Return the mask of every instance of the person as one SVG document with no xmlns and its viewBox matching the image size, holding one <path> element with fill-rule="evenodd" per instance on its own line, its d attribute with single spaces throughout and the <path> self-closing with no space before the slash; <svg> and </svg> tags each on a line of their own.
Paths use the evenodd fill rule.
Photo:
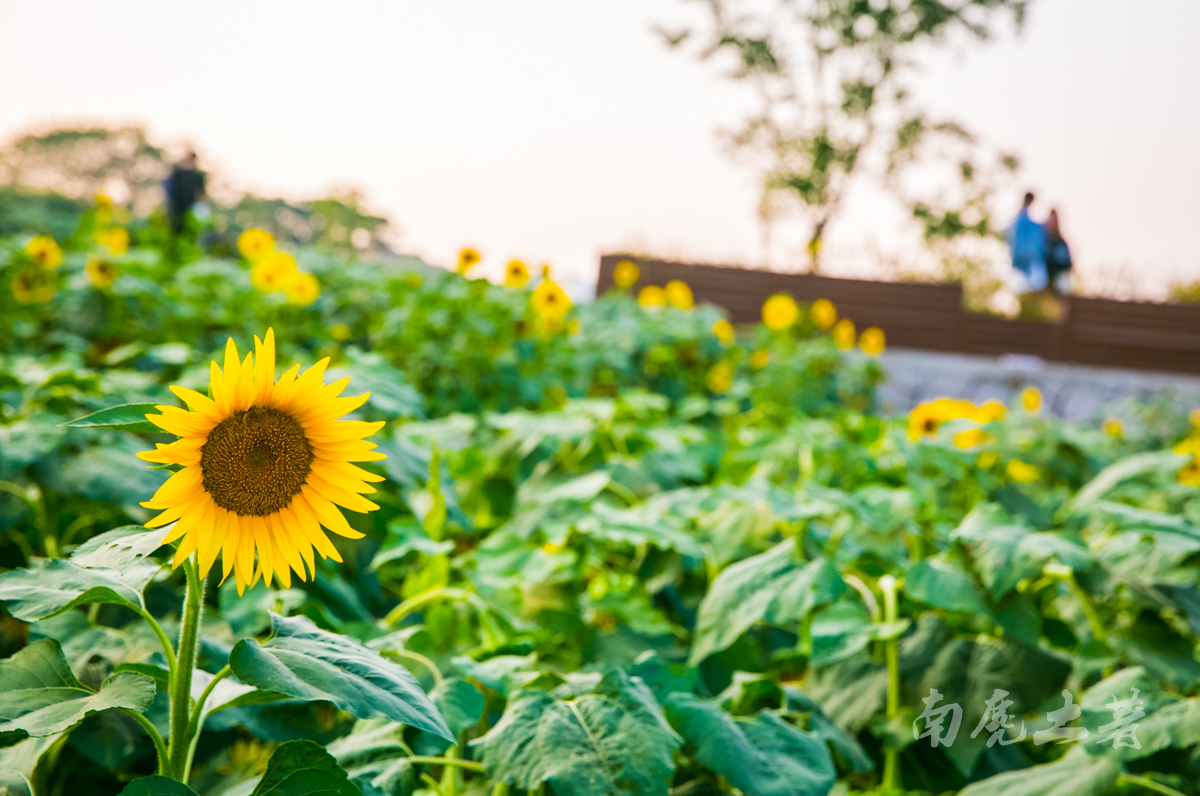
<svg viewBox="0 0 1200 796">
<path fill-rule="evenodd" d="M 1015 279 L 1015 290 L 1020 294 L 1042 291 L 1047 285 L 1046 248 L 1046 235 L 1042 225 L 1032 219 L 1028 211 L 1036 198 L 1032 192 L 1027 192 L 1024 197 L 1023 206 L 1007 231 L 1007 239 L 1010 247 Z"/>
<path fill-rule="evenodd" d="M 172 232 L 178 236 L 183 230 L 187 215 L 196 203 L 206 195 L 206 174 L 198 168 L 198 159 L 195 151 L 189 151 L 182 160 L 175 164 L 170 175 L 164 183 L 167 195 L 167 206 Z"/>
<path fill-rule="evenodd" d="M 1070 293 L 1070 280 L 1069 276 L 1072 266 L 1070 250 L 1061 233 L 1057 209 L 1051 209 L 1049 216 L 1044 226 L 1045 236 L 1046 265 L 1048 281 L 1054 291 L 1064 295 Z"/>
</svg>

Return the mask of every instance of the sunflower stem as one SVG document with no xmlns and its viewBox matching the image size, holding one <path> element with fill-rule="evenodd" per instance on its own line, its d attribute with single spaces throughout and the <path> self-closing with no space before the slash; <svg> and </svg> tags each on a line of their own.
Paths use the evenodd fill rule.
<svg viewBox="0 0 1200 796">
<path fill-rule="evenodd" d="M 190 556 L 182 563 L 187 580 L 177 658 L 170 685 L 171 689 L 169 752 L 173 778 L 186 784 L 188 776 L 188 751 L 190 746 L 189 727 L 191 715 L 191 682 L 196 659 L 203 602 L 204 582 L 200 579 L 195 561 Z"/>
<path fill-rule="evenodd" d="M 426 756 L 411 756 L 407 758 L 413 765 L 450 766 L 480 773 L 485 773 L 486 769 L 482 764 L 474 761 L 464 760 L 455 758 Z"/>
<path fill-rule="evenodd" d="M 214 676 L 197 699 L 189 721 L 187 733 L 190 740 L 185 762 L 185 770 L 190 770 L 195 751 L 201 731 L 201 726 L 204 716 L 204 710 L 207 702 L 217 684 L 231 673 L 231 667 L 227 664 Z"/>
<path fill-rule="evenodd" d="M 891 638 L 885 641 L 885 657 L 888 685 L 886 700 L 886 716 L 890 725 L 899 714 L 900 682 L 900 674 L 898 650 L 899 638 Z M 878 584 L 884 599 L 884 622 L 893 623 L 898 620 L 898 601 L 897 596 L 898 584 L 895 578 L 887 574 L 880 579 Z M 885 762 L 881 791 L 886 794 L 896 793 L 900 791 L 900 782 L 898 750 L 885 747 Z"/>
</svg>

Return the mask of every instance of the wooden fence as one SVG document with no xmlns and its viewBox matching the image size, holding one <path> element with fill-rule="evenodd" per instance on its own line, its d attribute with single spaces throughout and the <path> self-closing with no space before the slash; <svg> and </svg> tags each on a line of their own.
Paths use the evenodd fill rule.
<svg viewBox="0 0 1200 796">
<path fill-rule="evenodd" d="M 698 303 L 708 302 L 725 309 L 734 323 L 758 322 L 763 301 L 773 293 L 788 293 L 804 303 L 824 297 L 835 303 L 841 316 L 853 319 L 859 329 L 875 325 L 883 329 L 891 346 L 981 355 L 1026 354 L 1049 360 L 1110 367 L 1200 373 L 1200 306 L 1161 304 L 1072 297 L 1065 300 L 1062 322 L 1013 320 L 964 311 L 961 287 L 954 285 L 880 282 L 671 262 L 618 254 L 602 256 L 597 288 L 598 295 L 613 287 L 612 273 L 617 262 L 627 259 L 637 262 L 641 274 L 635 290 L 647 285 L 664 285 L 675 278 L 689 284 Z"/>
</svg>

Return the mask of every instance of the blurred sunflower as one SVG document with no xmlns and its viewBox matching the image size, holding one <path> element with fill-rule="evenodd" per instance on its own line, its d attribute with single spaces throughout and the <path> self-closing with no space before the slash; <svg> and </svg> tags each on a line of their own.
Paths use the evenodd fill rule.
<svg viewBox="0 0 1200 796">
<path fill-rule="evenodd" d="M 670 280 L 666 285 L 664 289 L 664 297 L 667 304 L 678 308 L 687 310 L 693 308 L 695 303 L 693 294 L 689 286 L 684 282 L 680 280 Z"/>
<path fill-rule="evenodd" d="M 985 423 L 1002 420 L 1006 417 L 1007 409 L 1004 404 L 999 401 L 993 400 L 986 402 L 975 409 L 972 417 L 976 422 Z"/>
<path fill-rule="evenodd" d="M 455 271 L 459 274 L 464 275 L 473 267 L 481 261 L 481 255 L 477 250 L 471 247 L 466 247 L 460 251 L 458 260 Z"/>
<path fill-rule="evenodd" d="M 530 297 L 530 305 L 537 316 L 544 323 L 552 323 L 561 322 L 572 306 L 572 302 L 559 285 L 551 279 L 549 266 L 543 266 L 543 279 Z"/>
<path fill-rule="evenodd" d="M 878 327 L 872 327 L 866 328 L 859 337 L 859 345 L 863 352 L 869 356 L 876 357 L 884 352 L 886 345 L 886 338 L 884 332 Z"/>
<path fill-rule="evenodd" d="M 255 353 L 241 360 L 232 338 L 227 342 L 223 371 L 214 361 L 210 365 L 210 397 L 179 386 L 170 388 L 191 410 L 159 405 L 160 414 L 149 414 L 146 419 L 180 439 L 137 456 L 153 463 L 182 465 L 143 507 L 163 512 L 146 524 L 153 529 L 174 522 L 162 544 L 182 540 L 171 564 L 176 567 L 196 551 L 202 579 L 221 556 L 223 581 L 233 571 L 239 595 L 262 578 L 269 586 L 275 578 L 288 588 L 292 569 L 302 580 L 315 573 L 314 549 L 324 558 L 343 560 L 320 526 L 348 539 L 363 537 L 349 525 L 338 507 L 364 513 L 379 507 L 361 496 L 376 490 L 367 483 L 384 479 L 351 463 L 385 459 L 366 438 L 385 424 L 336 420 L 364 404 L 370 394 L 339 398 L 350 378 L 324 385 L 321 378 L 330 360 L 325 358 L 301 374 L 295 365 L 276 382 L 274 334 L 269 329 L 263 342 L 255 337 Z"/>
<path fill-rule="evenodd" d="M 732 345 L 735 340 L 735 331 L 731 323 L 725 319 L 720 319 L 715 322 L 712 327 L 712 331 L 722 345 L 727 347 Z"/>
<path fill-rule="evenodd" d="M 915 407 L 909 414 L 908 423 L 908 437 L 914 441 L 937 433 L 943 423 L 953 420 L 965 418 L 973 418 L 977 408 L 970 402 L 965 400 L 958 400 L 942 397 Z"/>
<path fill-rule="evenodd" d="M 1039 414 L 1043 405 L 1043 399 L 1042 394 L 1037 387 L 1031 386 L 1025 388 L 1020 395 L 1022 407 L 1028 414 Z"/>
<path fill-rule="evenodd" d="M 656 308 L 664 306 L 666 302 L 666 297 L 663 288 L 655 285 L 647 285 L 640 290 L 637 300 L 640 306 L 644 308 Z"/>
<path fill-rule="evenodd" d="M 111 222 L 113 215 L 113 211 L 114 207 L 112 199 L 106 194 L 98 192 L 95 196 L 95 217 L 96 223 L 103 225 Z"/>
<path fill-rule="evenodd" d="M 49 270 L 57 268 L 62 262 L 63 257 L 61 249 L 53 237 L 46 235 L 40 235 L 32 238 L 26 246 L 24 251 L 36 265 L 44 269 Z"/>
<path fill-rule="evenodd" d="M 722 360 L 713 365 L 710 369 L 707 375 L 706 382 L 710 391 L 718 394 L 727 392 L 732 386 L 734 378 L 734 370 L 732 366 L 729 362 Z"/>
<path fill-rule="evenodd" d="M 978 428 L 973 428 L 959 432 L 953 436 L 953 441 L 956 447 L 963 450 L 970 449 L 986 443 L 991 440 L 991 435 Z"/>
<path fill-rule="evenodd" d="M 330 333 L 334 340 L 338 342 L 346 342 L 352 337 L 352 330 L 345 324 L 336 324 L 330 328 Z"/>
<path fill-rule="evenodd" d="M 1018 459 L 1013 459 L 1008 462 L 1006 466 L 1006 471 L 1010 479 L 1019 483 L 1032 483 L 1038 480 L 1041 476 L 1041 472 L 1039 468 L 1035 466 Z"/>
<path fill-rule="evenodd" d="M 97 258 L 92 258 L 87 262 L 85 269 L 91 283 L 96 289 L 107 290 L 112 286 L 118 274 L 117 266 L 109 261 Z"/>
<path fill-rule="evenodd" d="M 289 302 L 298 306 L 307 306 L 313 303 L 320 295 L 320 284 L 316 277 L 311 274 L 302 272 L 294 272 L 292 279 L 284 286 L 285 294 Z"/>
<path fill-rule="evenodd" d="M 630 287 L 636 283 L 640 276 L 640 270 L 637 264 L 629 260 L 622 260 L 614 267 L 613 278 L 614 284 L 619 288 L 625 289 Z"/>
<path fill-rule="evenodd" d="M 817 327 L 822 330 L 828 330 L 838 321 L 838 314 L 835 305 L 830 301 L 823 298 L 819 298 L 811 304 L 810 312 L 814 322 Z"/>
<path fill-rule="evenodd" d="M 275 240 L 269 231 L 257 228 L 251 228 L 243 231 L 239 236 L 237 242 L 238 249 L 244 258 L 252 262 L 259 260 L 275 252 Z"/>
<path fill-rule="evenodd" d="M 505 285 L 514 288 L 521 288 L 530 280 L 530 274 L 528 268 L 522 261 L 516 260 L 512 260 L 506 265 Z"/>
<path fill-rule="evenodd" d="M 296 261 L 291 255 L 280 251 L 274 251 L 255 262 L 251 269 L 251 281 L 255 288 L 261 292 L 268 293 L 285 290 L 295 277 L 297 273 Z"/>
<path fill-rule="evenodd" d="M 774 331 L 782 331 L 789 328 L 800 320 L 801 312 L 799 307 L 790 295 L 780 293 L 773 295 L 766 300 L 762 307 L 762 317 L 764 325 Z"/>
<path fill-rule="evenodd" d="M 130 237 L 128 231 L 122 227 L 114 227 L 98 230 L 94 235 L 96 242 L 107 249 L 112 256 L 121 256 L 127 252 L 130 244 Z"/>
<path fill-rule="evenodd" d="M 54 298 L 56 291 L 56 287 L 52 277 L 43 271 L 36 269 L 27 268 L 16 275 L 11 284 L 11 290 L 15 300 L 21 304 L 38 304 L 47 302 Z"/>
<path fill-rule="evenodd" d="M 754 352 L 751 357 L 751 366 L 756 370 L 760 370 L 764 368 L 769 364 L 770 358 L 770 352 L 764 349 L 761 349 Z"/>
<path fill-rule="evenodd" d="M 1110 417 L 1105 419 L 1102 424 L 1103 431 L 1107 436 L 1118 438 L 1124 436 L 1125 430 L 1125 422 L 1119 418 Z"/>
<path fill-rule="evenodd" d="M 834 326 L 831 333 L 832 338 L 837 348 L 844 351 L 850 350 L 854 345 L 856 338 L 856 331 L 854 323 L 850 319 L 844 318 L 838 321 Z"/>
</svg>

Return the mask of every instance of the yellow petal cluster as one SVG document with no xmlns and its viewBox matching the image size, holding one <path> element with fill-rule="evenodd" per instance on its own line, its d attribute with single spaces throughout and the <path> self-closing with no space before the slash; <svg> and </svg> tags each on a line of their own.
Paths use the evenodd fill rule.
<svg viewBox="0 0 1200 796">
<path fill-rule="evenodd" d="M 465 247 L 460 251 L 456 268 L 456 272 L 461 275 L 465 275 L 473 267 L 481 261 L 481 254 L 475 249 L 471 247 Z"/>
<path fill-rule="evenodd" d="M 886 347 L 886 338 L 884 332 L 878 327 L 872 326 L 863 331 L 859 338 L 859 345 L 863 352 L 869 356 L 875 357 L 883 353 Z"/>
<path fill-rule="evenodd" d="M 834 326 L 831 333 L 832 338 L 837 348 L 844 351 L 850 350 L 854 346 L 857 336 L 855 325 L 850 319 L 844 318 L 838 321 Z"/>
<path fill-rule="evenodd" d="M 819 298 L 810 306 L 810 312 L 814 323 L 820 330 L 827 330 L 833 327 L 838 319 L 838 314 L 835 305 L 830 301 L 823 298 Z"/>
<path fill-rule="evenodd" d="M 707 375 L 706 382 L 710 391 L 719 394 L 727 392 L 732 386 L 734 378 L 734 368 L 729 362 L 722 360 L 713 365 L 710 369 Z"/>
<path fill-rule="evenodd" d="M 655 285 L 647 285 L 638 293 L 638 304 L 644 308 L 656 308 L 664 306 L 666 302 L 666 297 L 663 288 Z"/>
<path fill-rule="evenodd" d="M 92 285 L 101 290 L 106 290 L 112 286 L 118 276 L 118 267 L 110 261 L 97 258 L 90 258 L 85 267 L 85 271 Z"/>
<path fill-rule="evenodd" d="M 622 260 L 614 267 L 613 278 L 614 284 L 619 288 L 625 289 L 630 287 L 636 283 L 640 276 L 640 270 L 637 264 L 629 260 Z"/>
<path fill-rule="evenodd" d="M 172 562 L 175 567 L 196 552 L 202 578 L 221 557 L 223 579 L 233 572 L 239 594 L 262 578 L 268 585 L 276 578 L 287 588 L 293 571 L 303 580 L 315 573 L 314 551 L 324 558 L 342 560 L 323 529 L 350 539 L 363 536 L 347 523 L 340 509 L 366 513 L 379 507 L 362 496 L 376 490 L 367 483 L 384 480 L 352 463 L 385 459 L 367 439 L 384 424 L 338 419 L 361 406 L 370 396 L 340 397 L 350 378 L 325 385 L 321 379 L 330 360 L 326 358 L 301 373 L 298 364 L 275 380 L 275 337 L 270 329 L 263 340 L 255 339 L 255 352 L 241 359 L 232 338 L 227 342 L 223 370 L 215 361 L 210 364 L 210 397 L 179 386 L 170 387 L 189 409 L 161 405 L 146 419 L 180 439 L 138 455 L 146 461 L 180 467 L 144 506 L 162 512 L 146 524 L 153 529 L 172 523 L 162 543 L 181 542 Z"/>
<path fill-rule="evenodd" d="M 53 237 L 46 235 L 40 235 L 32 238 L 25 247 L 25 252 L 34 263 L 45 270 L 51 270 L 56 268 L 62 263 L 63 257 L 61 249 Z"/>
<path fill-rule="evenodd" d="M 512 260 L 506 265 L 505 280 L 505 285 L 514 288 L 521 288 L 530 280 L 530 273 L 528 268 L 525 263 L 519 260 Z"/>
<path fill-rule="evenodd" d="M 693 308 L 695 303 L 693 294 L 689 286 L 684 282 L 680 280 L 670 280 L 664 288 L 664 297 L 668 305 L 682 309 L 689 310 Z"/>
<path fill-rule="evenodd" d="M 256 262 L 272 254 L 275 250 L 275 240 L 269 231 L 257 228 L 251 228 L 243 231 L 239 236 L 237 242 L 238 249 L 244 258 L 251 262 Z"/>
<path fill-rule="evenodd" d="M 794 299 L 789 295 L 780 293 L 771 296 L 764 303 L 762 309 L 762 319 L 765 326 L 774 331 L 782 331 L 788 329 L 799 321 L 801 317 L 801 311 Z"/>
<path fill-rule="evenodd" d="M 720 319 L 713 323 L 712 331 L 722 345 L 727 347 L 732 345 L 735 340 L 735 331 L 731 323 L 725 319 Z"/>
</svg>

